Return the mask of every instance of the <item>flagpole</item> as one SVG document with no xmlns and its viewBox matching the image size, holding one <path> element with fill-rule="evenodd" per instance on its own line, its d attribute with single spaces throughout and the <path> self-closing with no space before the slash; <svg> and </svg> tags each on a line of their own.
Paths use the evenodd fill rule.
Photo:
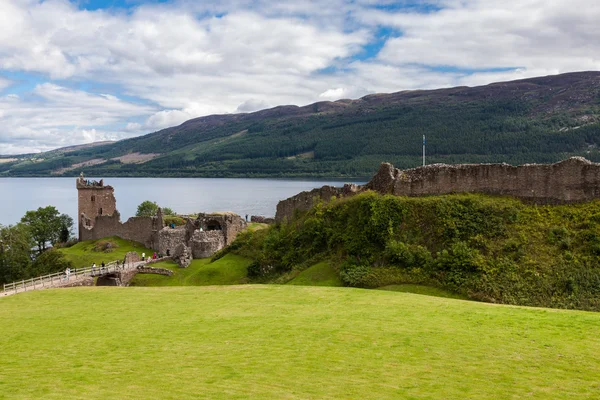
<svg viewBox="0 0 600 400">
<path fill-rule="evenodd" d="M 425 148 L 426 140 L 425 135 L 423 135 L 423 166 L 425 166 Z"/>
</svg>

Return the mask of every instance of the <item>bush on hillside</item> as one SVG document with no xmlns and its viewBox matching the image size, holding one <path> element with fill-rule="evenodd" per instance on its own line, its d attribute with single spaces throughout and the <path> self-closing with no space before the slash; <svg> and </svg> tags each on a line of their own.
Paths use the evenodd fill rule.
<svg viewBox="0 0 600 400">
<path fill-rule="evenodd" d="M 422 283 L 452 290 L 476 299 L 500 303 L 600 310 L 600 217 L 600 202 L 557 206 L 528 206 L 514 199 L 474 195 L 454 195 L 413 198 L 383 196 L 368 192 L 327 204 L 319 204 L 308 212 L 298 213 L 292 220 L 252 233 L 240 235 L 228 251 L 256 260 L 249 270 L 249 277 L 255 281 L 276 281 L 292 270 L 302 270 L 315 260 L 330 259 L 346 286 L 373 287 L 405 283 Z"/>
</svg>

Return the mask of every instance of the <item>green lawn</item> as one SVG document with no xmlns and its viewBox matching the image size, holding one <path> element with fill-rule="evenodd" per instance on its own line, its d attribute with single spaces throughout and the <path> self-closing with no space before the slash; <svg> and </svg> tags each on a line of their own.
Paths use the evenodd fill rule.
<svg viewBox="0 0 600 400">
<path fill-rule="evenodd" d="M 171 261 L 157 263 L 150 266 L 161 268 L 166 268 L 174 271 L 174 275 L 169 277 L 160 275 L 148 274 L 137 274 L 130 283 L 131 286 L 190 286 L 213 285 L 228 285 L 246 283 L 247 267 L 252 261 L 237 255 L 232 254 L 228 254 L 214 262 L 210 264 L 210 258 L 200 259 L 194 259 L 188 268 L 179 268 L 177 264 Z"/>
<path fill-rule="evenodd" d="M 343 286 L 343 285 L 336 272 L 326 260 L 310 267 L 303 271 L 290 281 L 287 283 L 293 285 L 316 286 Z"/>
<path fill-rule="evenodd" d="M 387 291 L 278 285 L 245 285 L 241 286 L 151 288 L 80 288 L 47 290 L 0 298 L 0 346 L 2 353 L 0 369 L 0 397 L 20 399 L 111 398 L 138 399 L 391 399 L 587 399 L 600 397 L 600 314 L 584 312 L 502 306 Z"/>
<path fill-rule="evenodd" d="M 131 251 L 135 251 L 139 254 L 145 253 L 149 257 L 155 251 L 144 247 L 141 243 L 125 240 L 115 236 L 93 241 L 86 241 L 80 242 L 71 247 L 59 249 L 65 255 L 67 259 L 72 261 L 75 268 L 89 267 L 94 263 L 99 265 L 103 262 L 108 263 L 116 260 L 123 261 L 126 253 Z M 105 241 L 110 240 L 119 246 L 109 253 L 94 251 L 94 245 L 99 241 Z"/>
<path fill-rule="evenodd" d="M 412 284 L 402 284 L 398 285 L 391 285 L 378 288 L 380 290 L 393 291 L 407 293 L 411 293 L 432 296 L 438 297 L 460 299 L 467 300 L 468 298 L 460 294 L 453 293 L 449 291 L 439 288 L 420 285 Z"/>
</svg>

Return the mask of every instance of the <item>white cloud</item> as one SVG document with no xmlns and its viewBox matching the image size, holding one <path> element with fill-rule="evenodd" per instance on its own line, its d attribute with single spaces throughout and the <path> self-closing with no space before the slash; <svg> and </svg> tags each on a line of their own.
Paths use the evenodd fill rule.
<svg viewBox="0 0 600 400">
<path fill-rule="evenodd" d="M 364 96 L 374 92 L 361 87 L 351 86 L 342 87 L 332 88 L 325 91 L 319 95 L 320 98 L 333 101 L 341 99 L 356 98 Z"/>
<path fill-rule="evenodd" d="M 401 0 L 333 0 L 325 2 L 306 0 L 224 0 L 216 3 L 179 0 L 162 4 L 141 5 L 126 11 L 86 11 L 65 0 L 0 0 L 0 70 L 36 73 L 46 82 L 16 98 L 0 97 L 0 153 L 25 149 L 29 151 L 82 141 L 126 137 L 180 124 L 188 119 L 214 113 L 248 112 L 283 104 L 307 104 L 315 101 L 359 97 L 369 93 L 478 84 L 579 70 L 600 69 L 600 4 L 586 0 L 526 0 L 515 2 L 496 0 L 427 0 L 441 10 L 424 14 L 414 7 L 403 10 L 373 6 L 423 3 Z M 357 61 L 355 56 L 363 51 L 362 46 L 375 39 L 379 27 L 390 28 L 380 53 L 368 60 Z M 141 98 L 146 106 L 118 99 L 121 94 Z M 65 88 L 90 81 L 89 92 Z M 0 77 L 0 91 L 12 83 Z M 63 79 L 72 84 L 55 83 Z"/>
<path fill-rule="evenodd" d="M 470 69 L 520 68 L 524 70 L 570 71 L 577 70 L 600 69 L 600 59 L 597 55 L 600 48 L 600 25 L 596 24 L 600 16 L 600 3 L 583 0 L 561 1 L 527 0 L 516 2 L 471 0 L 467 1 L 447 1 L 448 8 L 432 14 L 367 12 L 362 16 L 365 22 L 376 24 L 385 24 L 393 26 L 401 31 L 401 36 L 388 40 L 379 55 L 379 60 L 383 63 L 393 65 L 415 64 L 433 66 L 448 66 Z"/>
<path fill-rule="evenodd" d="M 264 100 L 260 99 L 248 99 L 242 103 L 237 107 L 236 112 L 252 112 L 260 110 L 269 108 L 271 105 Z"/>
<path fill-rule="evenodd" d="M 3 112 L 0 116 L 0 154 L 14 154 L 18 152 L 34 152 L 81 143 L 86 143 L 103 140 L 114 140 L 129 136 L 126 132 L 117 130 L 108 130 L 101 127 L 119 124 L 123 118 L 142 116 L 154 112 L 154 108 L 126 102 L 110 96 L 94 95 L 85 92 L 70 89 L 53 84 L 45 83 L 35 87 L 30 96 L 25 98 L 12 94 L 0 98 L 0 108 Z"/>
</svg>

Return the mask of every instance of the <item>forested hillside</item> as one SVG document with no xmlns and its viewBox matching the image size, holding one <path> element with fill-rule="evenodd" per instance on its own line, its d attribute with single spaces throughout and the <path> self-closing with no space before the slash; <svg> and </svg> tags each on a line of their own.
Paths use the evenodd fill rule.
<svg viewBox="0 0 600 400">
<path fill-rule="evenodd" d="M 18 158 L 9 162 L 0 163 L 0 176 L 74 175 L 82 171 L 89 175 L 106 176 L 257 176 L 293 176 L 362 177 L 372 175 L 382 161 L 390 162 L 400 168 L 413 167 L 420 164 L 422 135 L 427 135 L 428 163 L 506 162 L 513 164 L 532 162 L 554 162 L 572 155 L 578 155 L 600 162 L 600 72 L 581 72 L 495 84 L 472 88 L 463 87 L 424 91 L 411 91 L 366 96 L 360 99 L 316 103 L 305 107 L 283 106 L 248 114 L 217 115 L 193 119 L 178 126 L 136 138 L 99 146 Z"/>
</svg>

